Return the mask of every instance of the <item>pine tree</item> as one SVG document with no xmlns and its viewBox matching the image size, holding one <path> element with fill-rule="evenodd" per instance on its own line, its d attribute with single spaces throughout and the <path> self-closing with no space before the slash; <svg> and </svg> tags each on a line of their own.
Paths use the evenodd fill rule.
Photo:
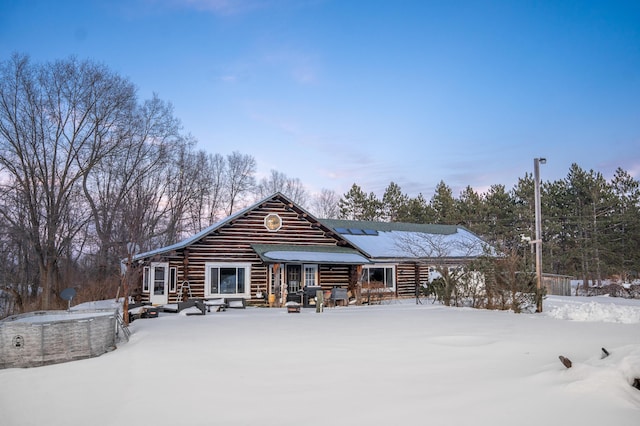
<svg viewBox="0 0 640 426">
<path fill-rule="evenodd" d="M 484 221 L 484 210 L 485 210 L 481 196 L 476 192 L 475 192 L 471 186 L 467 186 L 461 193 L 460 196 L 456 202 L 456 210 L 457 210 L 460 223 L 464 224 L 467 228 L 478 234 L 486 234 L 486 227 Z"/>
<path fill-rule="evenodd" d="M 427 203 L 422 194 L 419 194 L 414 198 L 409 199 L 407 203 L 406 210 L 401 212 L 401 214 L 398 219 L 399 222 L 418 223 L 435 223 L 435 212 L 428 203 Z"/>
<path fill-rule="evenodd" d="M 485 196 L 484 200 L 486 215 L 486 222 L 487 230 L 486 235 L 491 241 L 500 243 L 505 247 L 511 248 L 520 238 L 514 225 L 515 211 L 515 204 L 513 199 L 506 191 L 504 185 L 492 185 Z"/>
<path fill-rule="evenodd" d="M 398 222 L 403 215 L 403 212 L 407 210 L 407 206 L 409 199 L 408 195 L 403 194 L 399 186 L 395 183 L 391 182 L 383 194 L 382 202 L 383 220 L 391 222 Z"/>
<path fill-rule="evenodd" d="M 457 224 L 457 217 L 456 204 L 452 194 L 452 189 L 443 182 L 445 181 L 440 181 L 436 187 L 434 196 L 432 198 L 430 204 L 435 213 L 435 222 L 441 224 Z"/>
<path fill-rule="evenodd" d="M 618 167 L 611 182 L 612 193 L 616 198 L 616 203 L 612 216 L 610 232 L 608 238 L 612 254 L 609 260 L 612 268 L 623 281 L 628 282 L 634 271 L 640 271 L 640 183 L 628 173 Z"/>
<path fill-rule="evenodd" d="M 366 197 L 363 191 L 355 182 L 350 189 L 340 200 L 338 204 L 339 208 L 339 217 L 342 219 L 357 220 L 362 214 Z"/>
<path fill-rule="evenodd" d="M 372 191 L 369 195 L 366 195 L 358 185 L 354 183 L 351 188 L 339 201 L 340 219 L 358 220 L 371 221 L 381 220 L 381 203 Z"/>
</svg>

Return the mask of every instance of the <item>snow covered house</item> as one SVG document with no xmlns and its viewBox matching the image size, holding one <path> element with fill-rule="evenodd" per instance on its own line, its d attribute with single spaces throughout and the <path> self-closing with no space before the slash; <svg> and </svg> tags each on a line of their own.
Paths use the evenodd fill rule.
<svg viewBox="0 0 640 426">
<path fill-rule="evenodd" d="M 481 239 L 462 227 L 457 226 L 370 222 L 324 219 L 318 219 L 280 193 L 276 193 L 210 226 L 184 241 L 134 256 L 131 266 L 142 271 L 133 291 L 141 301 L 159 305 L 181 301 L 184 297 L 209 299 L 224 298 L 242 299 L 247 302 L 270 302 L 280 304 L 293 300 L 303 303 L 319 289 L 330 292 L 333 288 L 347 290 L 351 296 L 361 295 L 362 289 L 393 297 L 415 296 L 417 286 L 429 281 L 430 267 L 435 262 L 446 262 L 456 267 L 482 254 Z"/>
</svg>

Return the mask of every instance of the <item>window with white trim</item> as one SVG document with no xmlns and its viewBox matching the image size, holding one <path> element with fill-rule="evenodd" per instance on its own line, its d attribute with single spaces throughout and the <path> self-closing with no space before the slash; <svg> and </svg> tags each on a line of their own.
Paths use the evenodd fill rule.
<svg viewBox="0 0 640 426">
<path fill-rule="evenodd" d="M 303 266 L 304 270 L 304 283 L 305 287 L 317 286 L 318 278 L 318 264 L 306 264 Z"/>
<path fill-rule="evenodd" d="M 395 265 L 367 265 L 363 266 L 362 275 L 362 287 L 366 289 L 369 288 L 374 289 L 395 290 Z"/>
<path fill-rule="evenodd" d="M 279 292 L 284 282 L 284 278 L 283 267 L 280 265 L 276 266 L 272 264 L 273 265 L 269 265 L 270 281 L 269 294 L 275 294 Z"/>
<path fill-rule="evenodd" d="M 169 292 L 176 292 L 177 284 L 177 269 L 176 267 L 172 267 L 170 268 L 169 277 Z"/>
<path fill-rule="evenodd" d="M 229 296 L 235 296 L 250 297 L 250 264 L 246 263 L 205 263 L 205 296 L 218 296 L 222 297 Z"/>
<path fill-rule="evenodd" d="M 143 282 L 142 291 L 145 293 L 149 293 L 150 289 L 149 285 L 150 279 L 149 275 L 150 273 L 150 268 L 146 265 L 143 269 Z"/>
</svg>

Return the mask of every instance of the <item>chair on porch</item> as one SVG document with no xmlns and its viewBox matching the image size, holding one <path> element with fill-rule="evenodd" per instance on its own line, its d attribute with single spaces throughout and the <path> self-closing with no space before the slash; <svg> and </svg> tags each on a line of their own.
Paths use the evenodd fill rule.
<svg viewBox="0 0 640 426">
<path fill-rule="evenodd" d="M 344 306 L 348 306 L 348 293 L 346 288 L 333 287 L 329 293 L 329 297 L 325 299 L 326 306 L 337 306 L 338 302 L 342 302 Z"/>
</svg>

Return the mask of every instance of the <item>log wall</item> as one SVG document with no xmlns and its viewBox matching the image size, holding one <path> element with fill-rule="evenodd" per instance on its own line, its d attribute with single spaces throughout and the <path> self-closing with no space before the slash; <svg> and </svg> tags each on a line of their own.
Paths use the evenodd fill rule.
<svg viewBox="0 0 640 426">
<path fill-rule="evenodd" d="M 335 246 L 342 243 L 342 239 L 338 239 L 312 218 L 293 205 L 284 203 L 278 199 L 272 199 L 225 224 L 200 240 L 182 249 L 154 257 L 151 261 L 160 262 L 169 262 L 169 266 L 177 268 L 177 289 L 184 280 L 189 282 L 193 297 L 205 297 L 205 264 L 211 262 L 251 263 L 250 295 L 253 299 L 258 291 L 267 292 L 268 284 L 268 266 L 263 263 L 251 247 L 252 244 L 266 244 L 319 245 Z M 347 286 L 349 281 L 349 266 L 319 265 L 319 281 L 322 286 L 328 288 L 335 286 Z M 282 227 L 277 231 L 268 231 L 264 225 L 264 217 L 271 213 L 277 213 L 282 220 Z M 169 293 L 169 302 L 174 303 L 180 296 L 176 293 Z"/>
<path fill-rule="evenodd" d="M 429 269 L 428 265 L 417 263 L 403 263 L 396 266 L 396 293 L 398 297 L 406 297 L 415 296 L 416 288 L 416 284 L 418 285 L 428 282 L 429 274 Z"/>
</svg>

